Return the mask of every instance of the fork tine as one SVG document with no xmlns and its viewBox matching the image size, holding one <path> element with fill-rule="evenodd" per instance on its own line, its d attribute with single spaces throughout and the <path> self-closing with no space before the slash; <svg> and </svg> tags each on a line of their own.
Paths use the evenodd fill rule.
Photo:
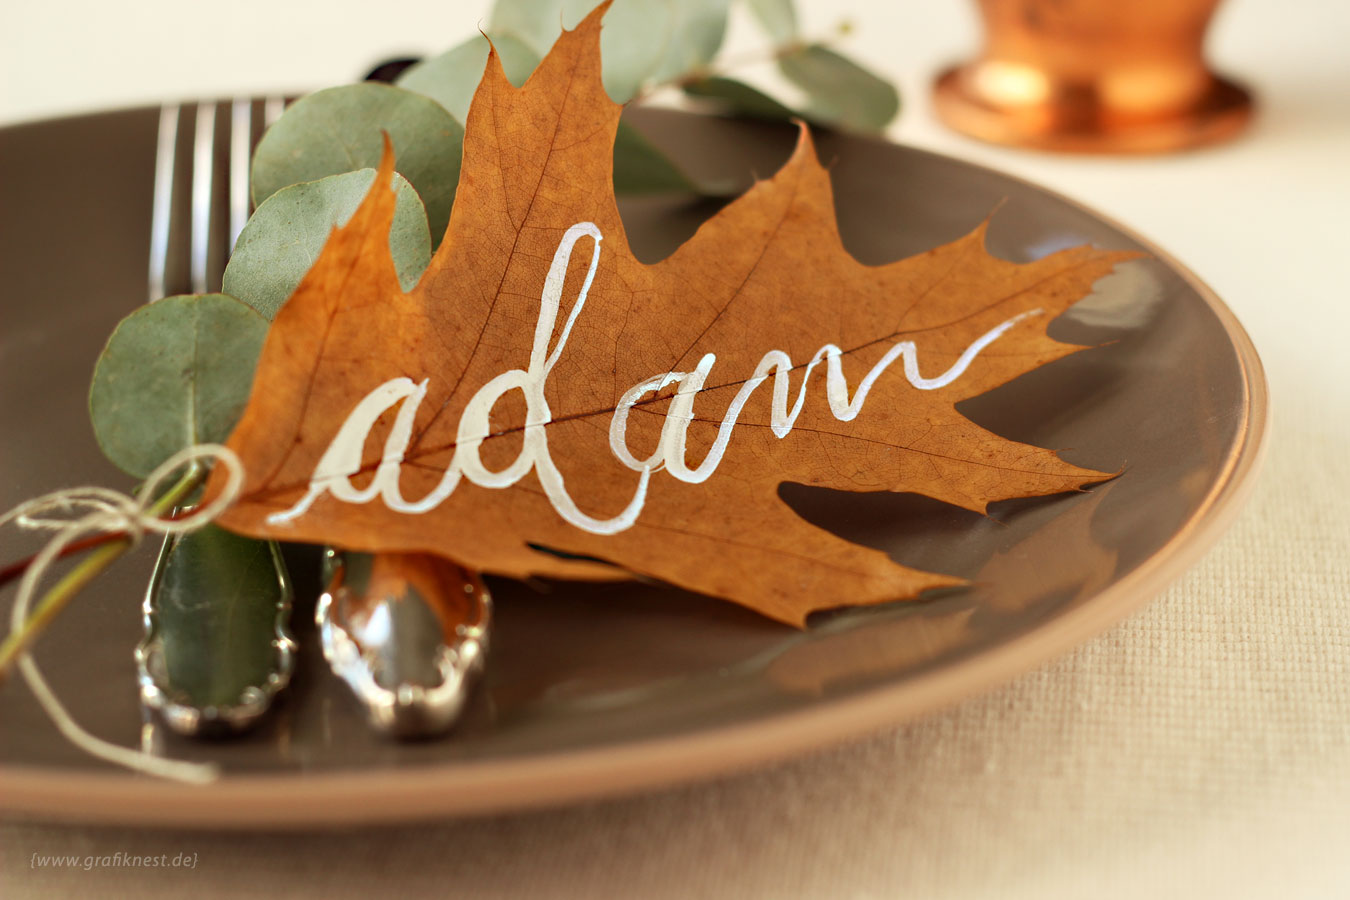
<svg viewBox="0 0 1350 900">
<path fill-rule="evenodd" d="M 215 154 L 215 132 L 216 102 L 204 102 L 198 106 L 193 151 L 192 198 L 190 253 L 190 280 L 192 293 L 205 293 L 207 289 L 207 273 L 212 213 L 212 194 Z"/>
<path fill-rule="evenodd" d="M 161 108 L 155 164 L 148 288 L 149 298 L 151 302 L 164 296 L 168 256 L 180 106 L 176 105 L 166 105 Z"/>
<path fill-rule="evenodd" d="M 172 104 L 161 107 L 155 164 L 148 285 L 149 301 L 184 291 L 199 293 L 220 289 L 223 269 L 252 211 L 249 182 L 251 156 L 257 134 L 277 119 L 286 106 L 284 97 L 265 97 L 258 108 L 250 97 L 238 97 L 228 101 L 229 115 L 218 115 L 218 103 L 210 101 L 197 104 L 192 126 L 185 124 L 183 113 L 194 114 L 193 104 Z"/>
<path fill-rule="evenodd" d="M 229 184 L 229 204 L 230 212 L 228 241 L 226 252 L 231 254 L 249 215 L 249 161 L 252 139 L 253 104 L 250 98 L 236 98 L 232 103 Z"/>
<path fill-rule="evenodd" d="M 285 109 L 286 101 L 284 97 L 276 96 L 266 97 L 264 108 L 264 123 L 269 127 L 281 116 Z"/>
</svg>

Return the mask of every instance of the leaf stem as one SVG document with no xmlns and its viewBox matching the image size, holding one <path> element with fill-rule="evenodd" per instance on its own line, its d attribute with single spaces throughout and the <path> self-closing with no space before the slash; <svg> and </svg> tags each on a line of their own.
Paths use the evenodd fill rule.
<svg viewBox="0 0 1350 900">
<path fill-rule="evenodd" d="M 131 536 L 124 534 L 99 547 L 66 574 L 46 592 L 25 621 L 22 628 L 7 635 L 0 645 L 0 682 L 6 677 L 13 662 L 24 653 L 77 593 L 135 544 Z M 160 516 L 171 510 L 203 483 L 208 470 L 203 466 L 192 464 L 178 481 L 153 502 L 145 511 L 152 516 Z"/>
</svg>

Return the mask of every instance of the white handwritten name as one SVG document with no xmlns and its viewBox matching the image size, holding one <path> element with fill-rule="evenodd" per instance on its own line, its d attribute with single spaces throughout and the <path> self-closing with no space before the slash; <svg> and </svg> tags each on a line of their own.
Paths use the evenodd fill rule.
<svg viewBox="0 0 1350 900">
<path fill-rule="evenodd" d="M 708 479 L 721 463 L 740 414 L 756 389 L 772 377 L 771 429 L 778 438 L 787 437 L 801 412 L 812 372 L 823 361 L 826 367 L 826 395 L 832 413 L 839 421 L 851 421 L 859 414 L 874 383 L 898 359 L 911 386 L 925 391 L 941 388 L 960 378 L 980 352 L 1023 319 L 1041 314 L 1039 308 L 1014 316 L 979 336 L 944 373 L 929 379 L 920 374 L 913 341 L 899 341 L 869 370 L 851 397 L 842 368 L 842 351 L 834 344 L 823 345 L 808 362 L 794 402 L 789 410 L 789 373 L 795 367 L 787 354 L 777 349 L 767 352 L 728 406 L 710 450 L 696 467 L 689 467 L 685 448 L 696 397 L 702 391 L 717 357 L 707 352 L 691 372 L 663 372 L 636 384 L 622 395 L 611 418 L 609 444 L 616 459 L 639 474 L 632 498 L 620 514 L 600 519 L 583 512 L 569 493 L 549 451 L 547 426 L 553 419 L 544 388 L 587 298 L 600 258 L 601 232 L 587 221 L 569 227 L 558 247 L 545 280 L 528 367 L 504 372 L 483 385 L 471 398 L 459 420 L 453 456 L 437 486 L 419 500 L 406 500 L 400 489 L 401 467 L 410 442 L 415 416 L 428 388 L 429 379 L 394 378 L 373 389 L 349 414 L 316 466 L 306 494 L 291 508 L 268 516 L 269 523 L 280 524 L 301 516 L 324 492 L 345 503 L 364 504 L 378 497 L 391 510 L 411 514 L 427 513 L 449 498 L 462 478 L 483 488 L 509 488 L 533 470 L 557 514 L 574 526 L 598 534 L 616 534 L 634 525 L 642 511 L 652 473 L 663 470 L 681 481 L 698 484 Z M 513 389 L 522 391 L 527 408 L 522 447 L 513 463 L 498 472 L 487 469 L 480 456 L 481 443 L 490 436 L 490 414 L 498 399 Z M 670 403 L 655 452 L 644 459 L 634 458 L 626 442 L 629 412 L 645 395 L 678 384 Z M 554 348 L 548 349 L 560 309 L 567 271 L 575 243 L 584 236 L 593 239 L 593 252 L 585 279 Z M 364 489 L 353 485 L 350 478 L 361 469 L 364 446 L 375 423 L 392 407 L 399 407 L 373 479 Z"/>
</svg>

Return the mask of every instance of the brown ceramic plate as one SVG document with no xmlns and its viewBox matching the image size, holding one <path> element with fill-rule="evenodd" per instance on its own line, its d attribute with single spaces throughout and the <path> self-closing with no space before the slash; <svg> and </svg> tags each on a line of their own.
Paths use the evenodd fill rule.
<svg viewBox="0 0 1350 900">
<path fill-rule="evenodd" d="M 499 612 L 486 684 L 457 732 L 446 740 L 399 745 L 368 732 L 352 698 L 323 668 L 305 602 L 299 604 L 300 665 L 290 694 L 264 728 L 231 743 L 194 743 L 142 724 L 131 653 L 140 633 L 139 604 L 154 552 L 148 546 L 83 596 L 44 639 L 36 656 L 77 719 L 103 738 L 135 745 L 147 739 L 175 758 L 219 760 L 226 776 L 205 788 L 151 780 L 90 760 L 61 738 L 20 682 L 0 687 L 0 807 L 74 819 L 220 825 L 319 824 L 475 813 L 548 804 L 692 779 L 764 762 L 896 723 L 1003 681 L 1097 633 L 1151 596 L 1214 543 L 1252 479 L 1266 423 L 1266 387 L 1255 350 L 1231 313 L 1204 285 L 1161 250 L 1062 197 L 1004 175 L 930 153 L 869 140 L 825 136 L 845 243 L 865 263 L 914 254 L 967 232 L 1001 202 L 988 237 L 992 252 L 1021 261 L 1078 243 L 1146 250 L 1152 258 L 1126 266 L 1052 326 L 1058 338 L 1100 346 L 1043 368 L 961 407 L 974 420 L 1008 437 L 1056 448 L 1075 463 L 1125 474 L 1092 493 L 998 504 L 986 518 L 910 495 L 854 495 L 787 486 L 782 494 L 809 519 L 915 566 L 969 577 L 977 586 L 929 602 L 818 615 L 802 633 L 723 603 L 658 586 L 495 585 Z M 0 502 L 6 507 L 57 487 L 88 483 L 126 485 L 95 449 L 84 407 L 94 357 L 118 319 L 144 299 L 157 112 L 140 110 L 26 125 L 0 131 L 0 329 Z M 772 173 L 792 147 L 790 129 L 648 111 L 633 121 L 693 170 L 713 178 Z M 623 207 L 636 250 L 651 260 L 671 251 L 715 207 L 672 200 L 648 200 Z M 291 571 L 312 593 L 314 558 L 300 554 Z M 26 551 L 32 540 L 6 534 L 4 558 Z"/>
</svg>

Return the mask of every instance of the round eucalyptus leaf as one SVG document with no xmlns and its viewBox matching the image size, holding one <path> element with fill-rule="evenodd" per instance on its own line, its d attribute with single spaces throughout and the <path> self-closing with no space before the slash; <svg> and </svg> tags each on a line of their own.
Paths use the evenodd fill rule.
<svg viewBox="0 0 1350 900">
<path fill-rule="evenodd" d="M 489 31 L 493 33 L 506 32 L 517 36 L 541 57 L 546 54 L 560 33 L 561 28 L 574 28 L 581 19 L 597 5 L 597 0 L 496 0 L 492 8 Z"/>
<path fill-rule="evenodd" d="M 254 371 L 268 327 L 267 321 L 246 303 L 224 294 L 170 296 L 139 308 L 120 322 L 96 363 L 89 399 L 91 419 L 98 443 L 109 460 L 132 476 L 145 477 L 175 452 L 201 442 L 220 442 L 229 436 L 248 399 Z"/>
<path fill-rule="evenodd" d="M 285 188 L 268 197 L 254 213 L 240 235 L 223 276 L 223 291 L 246 302 L 270 321 L 318 257 L 333 227 L 346 224 L 371 188 L 376 170 L 367 168 Z M 396 173 L 392 183 L 398 197 L 388 243 L 401 286 L 406 292 L 414 287 L 430 260 L 431 246 L 427 217 L 420 198 L 406 179 Z"/>
<path fill-rule="evenodd" d="M 427 97 L 400 87 L 368 82 L 322 90 L 298 100 L 269 128 L 256 148 L 251 171 L 253 201 L 258 206 L 275 192 L 294 184 L 315 181 L 330 175 L 377 167 L 383 150 L 382 131 L 389 133 L 395 151 L 397 171 L 408 178 L 425 205 L 433 243 L 438 243 L 447 226 L 457 184 L 462 152 L 463 128 L 442 105 Z"/>
<path fill-rule="evenodd" d="M 615 102 L 626 103 L 662 60 L 672 19 L 671 5 L 681 0 L 616 0 L 605 17 L 601 34 L 602 75 L 607 92 Z M 492 35 L 501 32 L 516 35 L 540 57 L 546 54 L 558 37 L 562 28 L 574 28 L 596 6 L 596 0 L 497 0 L 492 11 Z"/>
<path fill-rule="evenodd" d="M 633 98 L 646 82 L 660 83 L 679 78 L 706 66 L 720 49 L 726 28 L 730 0 L 615 0 L 604 19 L 601 40 L 604 85 L 609 96 L 622 104 Z M 514 34 L 543 57 L 558 37 L 562 28 L 573 28 L 597 5 L 595 0 L 497 0 L 492 10 L 492 30 Z"/>
<path fill-rule="evenodd" d="M 816 122 L 853 131 L 878 132 L 894 118 L 899 108 L 898 94 L 892 85 L 847 58 L 824 46 L 816 44 L 804 46 L 779 58 L 779 67 L 783 74 L 806 93 L 808 102 L 804 115 Z"/>
<path fill-rule="evenodd" d="M 785 45 L 798 39 L 798 22 L 793 0 L 748 0 L 749 9 L 765 31 L 776 44 Z"/>
<path fill-rule="evenodd" d="M 666 0 L 670 8 L 671 17 L 665 36 L 666 40 L 665 49 L 660 62 L 654 69 L 651 77 L 658 84 L 696 72 L 709 64 L 721 47 L 726 31 L 730 0 Z"/>
<path fill-rule="evenodd" d="M 607 93 L 616 103 L 628 103 L 663 63 L 674 22 L 671 0 L 617 0 L 605 16 L 601 33 L 602 79 Z"/>
<path fill-rule="evenodd" d="M 405 71 L 395 83 L 399 86 L 433 99 L 446 109 L 460 123 L 465 122 L 471 101 L 484 72 L 489 50 L 489 40 L 480 34 L 446 52 L 423 61 Z M 496 48 L 508 80 L 518 87 L 523 85 L 540 61 L 540 56 L 527 44 L 510 33 L 494 32 L 491 36 L 491 45 Z"/>
</svg>

